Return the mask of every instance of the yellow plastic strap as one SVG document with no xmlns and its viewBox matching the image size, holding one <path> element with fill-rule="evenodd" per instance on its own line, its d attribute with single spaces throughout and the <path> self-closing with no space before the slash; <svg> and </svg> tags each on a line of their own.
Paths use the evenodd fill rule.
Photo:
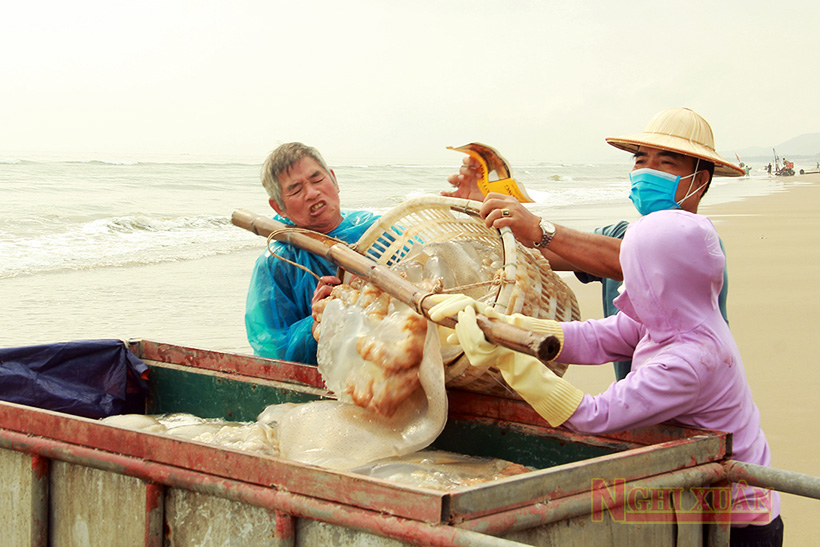
<svg viewBox="0 0 820 547">
<path fill-rule="evenodd" d="M 485 196 L 490 192 L 499 193 L 509 195 L 515 198 L 520 202 L 525 203 L 532 203 L 533 201 L 526 193 L 522 185 L 519 185 L 514 179 L 510 178 L 502 179 L 494 181 L 488 181 L 485 175 L 478 183 L 479 188 Z"/>
<path fill-rule="evenodd" d="M 470 143 L 459 147 L 446 147 L 450 149 L 465 153 L 477 160 L 480 164 L 482 169 L 481 176 L 477 181 L 478 187 L 484 196 L 491 192 L 500 193 L 514 197 L 521 203 L 532 203 L 533 201 L 528 195 L 524 186 L 512 178 L 509 164 L 494 148 L 480 143 Z M 497 180 L 489 181 L 489 172 L 495 172 L 499 178 Z"/>
</svg>

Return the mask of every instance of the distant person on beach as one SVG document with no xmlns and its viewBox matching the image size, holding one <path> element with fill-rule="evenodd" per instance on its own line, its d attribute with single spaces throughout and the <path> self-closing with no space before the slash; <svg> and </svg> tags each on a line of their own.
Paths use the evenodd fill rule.
<svg viewBox="0 0 820 547">
<path fill-rule="evenodd" d="M 274 242 L 257 260 L 252 275 L 246 302 L 245 323 L 248 340 L 256 355 L 316 365 L 317 343 L 313 336 L 312 301 L 328 296 L 332 285 L 341 282 L 335 277 L 336 267 L 332 263 L 309 252 L 281 242 Z M 290 142 L 277 147 L 267 158 L 262 168 L 261 180 L 269 196 L 269 205 L 277 212 L 276 220 L 297 228 L 309 229 L 349 243 L 355 243 L 378 217 L 368 211 L 341 211 L 339 189 L 335 174 L 327 165 L 317 149 L 298 142 Z M 315 276 L 290 263 L 302 266 L 320 278 L 318 284 Z"/>
<path fill-rule="evenodd" d="M 676 209 L 697 213 L 700 201 L 707 191 L 713 176 L 744 176 L 744 170 L 716 154 L 713 133 L 708 122 L 692 110 L 685 108 L 671 108 L 658 113 L 640 134 L 605 139 L 611 145 L 634 154 L 634 166 L 629 175 L 631 186 L 630 198 L 640 214 L 645 215 L 657 210 Z M 481 212 L 487 226 L 497 228 L 510 227 L 518 241 L 525 246 L 538 248 L 555 271 L 573 271 L 581 282 L 601 281 L 604 316 L 608 317 L 618 312 L 613 303 L 623 278 L 619 258 L 621 242 L 629 223 L 622 221 L 595 229 L 593 233 L 579 231 L 541 219 L 512 197 L 493 193 L 483 196 L 477 187 L 477 162 L 467 155 L 458 173 L 450 176 L 447 181 L 457 189 L 441 194 L 484 201 Z M 615 375 L 618 380 L 624 379 L 631 369 L 631 361 L 615 362 Z M 728 280 L 724 272 L 724 283 L 720 298 L 720 309 L 727 322 L 726 304 Z"/>
<path fill-rule="evenodd" d="M 680 210 L 665 210 L 649 213 L 629 226 L 619 252 L 624 281 L 616 303 L 621 313 L 604 319 L 563 322 L 498 314 L 464 295 L 452 295 L 429 310 L 432 320 L 457 314 L 456 335 L 471 365 L 480 367 L 497 366 L 509 386 L 518 392 L 553 428 L 562 426 L 582 434 L 605 434 L 672 421 L 677 424 L 732 433 L 732 457 L 738 461 L 765 466 L 771 465 L 771 454 L 736 342 L 718 308 L 718 295 L 723 282 L 725 260 L 715 228 L 707 217 Z M 555 335 L 561 344 L 556 361 L 595 366 L 615 360 L 633 359 L 636 367 L 626 379 L 614 382 L 600 395 L 586 394 L 558 376 L 536 358 L 488 342 L 476 322 L 476 311 L 537 332 Z M 782 545 L 783 533 L 779 493 L 742 484 L 732 484 L 730 545 Z"/>
</svg>

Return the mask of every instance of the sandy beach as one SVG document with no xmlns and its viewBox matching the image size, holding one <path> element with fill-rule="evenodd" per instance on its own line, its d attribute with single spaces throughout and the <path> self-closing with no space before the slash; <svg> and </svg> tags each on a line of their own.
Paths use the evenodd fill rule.
<svg viewBox="0 0 820 547">
<path fill-rule="evenodd" d="M 820 175 L 814 174 L 784 179 L 778 193 L 710 207 L 708 193 L 699 211 L 713 220 L 726 248 L 729 277 L 728 313 L 731 329 L 741 351 L 747 376 L 762 417 L 762 425 L 773 454 L 772 467 L 820 476 L 820 436 L 816 420 L 820 412 L 820 370 L 811 345 L 820 325 L 820 213 Z M 815 517 L 820 501 L 781 493 L 786 545 L 808 545 L 815 541 Z M 566 377 L 587 392 L 600 393 L 615 379 L 610 365 L 599 367 L 571 367 Z M 601 317 L 600 285 L 585 286 L 570 279 L 569 283 L 577 295 L 584 319 Z"/>
</svg>

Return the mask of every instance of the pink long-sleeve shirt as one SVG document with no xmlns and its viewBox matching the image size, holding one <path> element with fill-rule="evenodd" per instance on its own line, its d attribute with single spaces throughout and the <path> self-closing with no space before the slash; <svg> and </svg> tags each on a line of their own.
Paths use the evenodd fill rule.
<svg viewBox="0 0 820 547">
<path fill-rule="evenodd" d="M 601 320 L 562 323 L 565 340 L 559 361 L 577 364 L 594 364 L 633 359 L 632 371 L 624 380 L 614 383 L 603 393 L 597 396 L 585 395 L 579 407 L 565 424 L 569 429 L 585 433 L 605 433 L 671 421 L 683 424 L 733 433 L 733 458 L 739 461 L 768 466 L 771 460 L 768 444 L 760 426 L 760 413 L 754 402 L 738 349 L 730 331 L 718 308 L 718 296 L 722 285 L 725 260 L 715 229 L 708 218 L 683 211 L 670 211 L 651 213 L 630 226 L 622 244 L 620 258 L 624 276 L 624 292 L 614 301 L 621 313 Z M 733 518 L 733 525 L 764 524 L 779 514 L 780 502 L 777 492 L 763 493 L 758 489 L 733 485 L 734 507 L 761 507 L 760 499 L 768 500 L 770 512 Z"/>
</svg>

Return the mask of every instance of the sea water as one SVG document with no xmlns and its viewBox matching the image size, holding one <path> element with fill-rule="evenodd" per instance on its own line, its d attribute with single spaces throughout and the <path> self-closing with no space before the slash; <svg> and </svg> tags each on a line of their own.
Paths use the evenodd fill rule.
<svg viewBox="0 0 820 547">
<path fill-rule="evenodd" d="M 265 239 L 230 224 L 231 212 L 240 208 L 273 215 L 258 177 L 261 161 L 245 158 L 144 157 L 140 158 L 75 158 L 21 156 L 0 158 L 0 348 L 87 338 L 140 338 L 226 351 L 251 352 L 245 337 L 243 318 L 246 292 L 254 260 L 265 248 Z M 514 174 L 536 202 L 529 207 L 536 215 L 583 230 L 620 220 L 638 218 L 627 197 L 629 161 L 619 164 L 566 164 L 544 163 L 514 167 Z M 384 212 L 409 198 L 450 189 L 446 179 L 461 163 L 456 158 L 452 165 L 393 164 L 385 165 L 332 165 L 340 185 L 342 208 Z M 715 203 L 773 191 L 777 183 L 761 171 L 746 179 L 716 179 L 705 200 Z"/>
</svg>

